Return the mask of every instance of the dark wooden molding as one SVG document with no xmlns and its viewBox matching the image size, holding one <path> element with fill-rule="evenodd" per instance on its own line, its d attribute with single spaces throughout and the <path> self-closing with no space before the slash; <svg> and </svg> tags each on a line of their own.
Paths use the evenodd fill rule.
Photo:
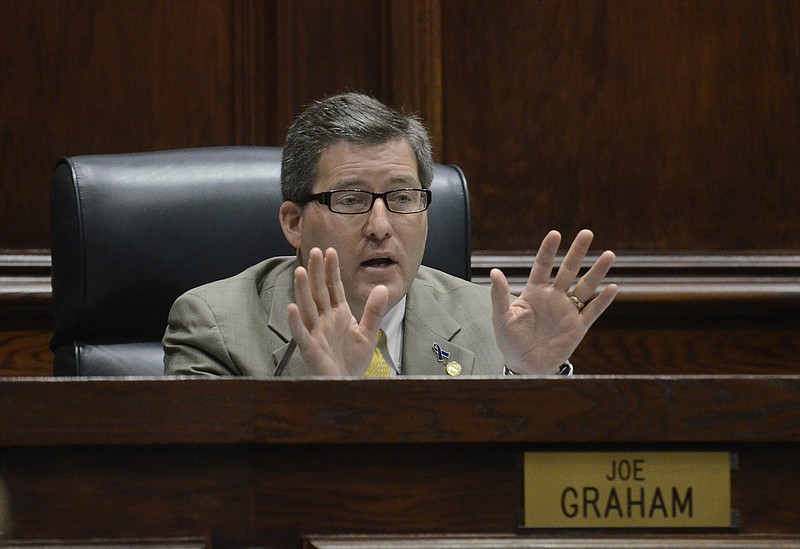
<svg viewBox="0 0 800 549">
<path fill-rule="evenodd" d="M 386 39 L 383 60 L 383 77 L 384 97 L 394 106 L 415 112 L 426 122 L 434 152 L 437 158 L 442 158 L 444 143 L 443 135 L 442 60 L 441 13 L 440 0 L 384 0 L 384 26 Z"/>
<path fill-rule="evenodd" d="M 710 254 L 692 253 L 674 254 L 620 253 L 607 281 L 619 285 L 620 293 L 614 305 L 608 312 L 610 316 L 636 314 L 666 315 L 690 311 L 700 315 L 731 314 L 752 315 L 800 312 L 800 255 L 743 252 L 739 254 Z M 0 314 L 22 310 L 43 310 L 50 306 L 51 300 L 49 251 L 45 250 L 0 251 Z M 499 267 L 509 279 L 513 293 L 518 293 L 522 290 L 534 257 L 531 253 L 511 254 L 480 251 L 473 254 L 472 265 L 473 281 L 482 285 L 489 285 L 489 270 Z M 591 256 L 586 259 L 586 268 L 597 257 Z"/>
<path fill-rule="evenodd" d="M 268 97 L 268 74 L 266 73 L 267 51 L 266 45 L 268 34 L 265 3 L 254 0 L 245 0 L 233 3 L 234 37 L 234 55 L 233 64 L 234 75 L 235 139 L 237 145 L 268 145 L 267 109 L 269 104 Z"/>
<path fill-rule="evenodd" d="M 275 63 L 276 71 L 276 77 L 274 81 L 275 91 L 276 117 L 274 123 L 274 138 L 280 138 L 279 144 L 283 144 L 286 132 L 292 121 L 298 113 L 298 102 L 303 100 L 295 97 L 295 72 L 296 56 L 294 38 L 296 29 L 298 25 L 296 11 L 293 0 L 277 0 L 275 11 L 276 21 L 275 25 L 276 55 Z"/>
<path fill-rule="evenodd" d="M 696 253 L 619 253 L 614 267 L 607 278 L 608 282 L 618 284 L 620 291 L 614 306 L 607 312 L 611 315 L 639 313 L 658 314 L 684 313 L 690 311 L 695 314 L 705 315 L 737 313 L 742 315 L 769 314 L 800 311 L 800 255 L 745 252 L 737 254 L 705 254 Z M 472 260 L 472 281 L 481 284 L 489 284 L 489 273 L 492 268 L 500 268 L 509 279 L 512 292 L 520 293 L 526 281 L 535 256 L 531 253 L 511 254 L 484 252 L 476 252 Z M 586 258 L 583 268 L 588 268 L 598 257 L 594 255 Z M 560 255 L 556 262 L 556 268 L 562 259 Z"/>
<path fill-rule="evenodd" d="M 36 313 L 49 314 L 52 297 L 50 278 L 51 264 L 49 250 L 0 250 L 0 316 L 5 316 Z"/>
<path fill-rule="evenodd" d="M 81 539 L 77 540 L 55 539 L 20 540 L 14 539 L 4 540 L 3 547 L 10 548 L 39 549 L 67 548 L 72 549 L 94 549 L 98 548 L 115 549 L 142 549 L 146 548 L 159 549 L 208 549 L 212 546 L 210 540 L 199 538 L 147 538 L 125 539 L 98 538 L 94 539 Z"/>
<path fill-rule="evenodd" d="M 245 378 L 213 379 L 189 378 L 128 379 L 100 378 L 92 380 L 69 378 L 23 380 L 0 385 L 0 446 L 64 446 L 150 444 L 353 444 L 452 443 L 599 444 L 720 444 L 735 440 L 741 443 L 800 443 L 800 375 L 622 376 L 587 376 L 427 378 L 411 377 L 380 382 L 361 378 L 320 379 L 306 378 L 259 380 Z M 742 418 L 747 417 L 747 429 L 742 429 Z M 86 410 L 104 410 L 94 415 Z"/>
<path fill-rule="evenodd" d="M 662 536 L 651 534 L 626 534 L 608 535 L 562 534 L 558 536 L 482 535 L 361 535 L 311 536 L 304 540 L 304 549 L 522 549 L 584 549 L 588 547 L 599 549 L 618 549 L 622 547 L 629 549 L 717 549 L 737 548 L 758 549 L 790 549 L 800 548 L 800 539 L 796 536 L 719 534 Z"/>
</svg>

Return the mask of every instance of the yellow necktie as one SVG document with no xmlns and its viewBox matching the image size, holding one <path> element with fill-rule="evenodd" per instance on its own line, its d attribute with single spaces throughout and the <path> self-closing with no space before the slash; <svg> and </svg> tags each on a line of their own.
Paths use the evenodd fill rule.
<svg viewBox="0 0 800 549">
<path fill-rule="evenodd" d="M 379 348 L 379 346 L 385 338 L 385 334 L 382 329 L 379 334 L 378 343 L 374 351 L 370 365 L 365 373 L 365 377 L 371 377 L 386 378 L 391 377 L 390 368 Z"/>
</svg>

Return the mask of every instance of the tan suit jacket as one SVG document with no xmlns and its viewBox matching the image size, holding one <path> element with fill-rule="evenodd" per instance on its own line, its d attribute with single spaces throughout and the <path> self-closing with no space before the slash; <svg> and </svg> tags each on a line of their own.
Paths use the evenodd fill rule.
<svg viewBox="0 0 800 549">
<path fill-rule="evenodd" d="M 211 283 L 189 291 L 177 299 L 172 308 L 163 342 L 165 353 L 165 373 L 169 375 L 250 376 L 264 378 L 273 376 L 291 338 L 286 312 L 288 304 L 294 301 L 293 274 L 296 263 L 293 257 L 268 259 L 231 278 Z M 421 267 L 407 295 L 404 323 L 402 375 L 448 376 L 444 368 L 449 361 L 457 361 L 462 367 L 461 375 L 503 375 L 504 359 L 496 345 L 491 319 L 491 301 L 488 289 L 426 267 Z M 308 376 L 300 351 L 296 349 L 283 372 L 284 376 Z M 435 342 L 450 356 L 442 361 L 433 347 Z"/>
</svg>

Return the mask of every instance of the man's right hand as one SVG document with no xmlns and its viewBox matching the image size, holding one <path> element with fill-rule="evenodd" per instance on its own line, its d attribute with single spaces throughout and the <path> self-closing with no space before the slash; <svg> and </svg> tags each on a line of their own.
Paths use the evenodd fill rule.
<svg viewBox="0 0 800 549">
<path fill-rule="evenodd" d="M 288 305 L 288 318 L 290 329 L 311 375 L 328 376 L 363 376 L 369 366 L 376 345 L 382 319 L 386 312 L 388 301 L 388 289 L 381 285 L 375 287 L 368 297 L 360 323 L 353 315 L 348 304 L 341 279 L 337 252 L 332 247 L 326 250 L 324 256 L 320 248 L 314 248 L 309 252 L 308 268 L 298 267 L 295 271 L 295 285 L 296 303 Z"/>
</svg>

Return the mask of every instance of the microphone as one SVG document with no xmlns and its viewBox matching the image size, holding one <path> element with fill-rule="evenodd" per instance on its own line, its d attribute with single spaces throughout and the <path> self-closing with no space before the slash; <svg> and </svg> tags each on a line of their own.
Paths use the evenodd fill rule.
<svg viewBox="0 0 800 549">
<path fill-rule="evenodd" d="M 294 339 L 292 338 L 289 343 L 289 344 L 276 369 L 273 377 L 278 377 L 282 375 L 283 372 L 297 345 Z"/>
</svg>

